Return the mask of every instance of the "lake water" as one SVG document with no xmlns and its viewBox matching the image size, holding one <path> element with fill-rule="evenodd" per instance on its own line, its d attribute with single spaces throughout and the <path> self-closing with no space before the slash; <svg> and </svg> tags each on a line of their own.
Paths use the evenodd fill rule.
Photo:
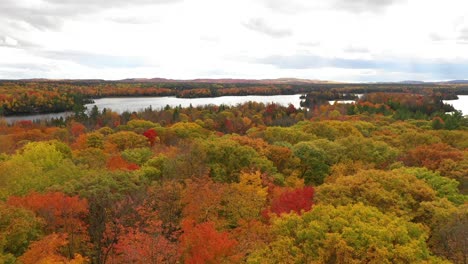
<svg viewBox="0 0 468 264">
<path fill-rule="evenodd" d="M 19 121 L 26 120 L 34 121 L 43 120 L 49 120 L 53 118 L 61 118 L 59 117 L 65 118 L 68 116 L 72 116 L 74 112 L 61 112 L 59 113 L 48 113 L 44 114 L 24 115 L 10 116 L 4 117 L 4 118 L 8 124 L 12 124 Z"/>
<path fill-rule="evenodd" d="M 262 96 L 250 95 L 252 96 L 227 96 L 207 98 L 194 98 L 190 99 L 186 98 L 166 97 L 130 97 L 108 98 L 96 99 L 94 104 L 85 105 L 90 109 L 95 105 L 101 110 L 104 108 L 111 109 L 116 112 L 121 113 L 125 111 L 130 111 L 130 112 L 142 110 L 150 106 L 155 110 L 163 109 L 167 105 L 173 107 L 179 106 L 184 107 L 188 107 L 191 105 L 194 107 L 206 105 L 221 105 L 221 104 L 233 106 L 247 102 L 252 101 L 264 103 L 277 103 L 286 106 L 292 103 L 296 108 L 300 108 L 300 98 L 301 94 L 294 95 L 284 95 Z"/>
<path fill-rule="evenodd" d="M 184 107 L 188 107 L 191 105 L 194 107 L 205 105 L 221 105 L 221 104 L 233 106 L 251 101 L 254 101 L 264 103 L 275 103 L 287 106 L 292 103 L 296 108 L 300 108 L 300 96 L 303 94 L 297 94 L 295 95 L 283 95 L 261 96 L 254 95 L 248 96 L 227 96 L 208 98 L 192 98 L 160 97 L 120 97 L 95 99 L 93 104 L 87 104 L 86 106 L 89 111 L 95 104 L 100 111 L 105 108 L 120 113 L 127 111 L 139 111 L 150 106 L 155 110 L 161 109 L 167 106 L 175 107 L 179 106 Z M 5 120 L 10 124 L 22 120 L 30 120 L 34 121 L 39 120 L 47 120 L 53 118 L 67 117 L 74 114 L 71 112 L 65 112 L 61 113 L 54 113 L 30 115 L 12 116 L 5 117 Z"/>
<path fill-rule="evenodd" d="M 459 99 L 457 100 L 445 100 L 443 101 L 444 103 L 453 105 L 453 106 L 456 110 L 460 110 L 464 116 L 467 116 L 468 114 L 468 95 L 458 95 Z"/>
<path fill-rule="evenodd" d="M 354 100 L 331 100 L 327 102 L 329 102 L 329 104 L 333 105 L 335 102 L 343 104 L 349 104 L 357 102 Z"/>
<path fill-rule="evenodd" d="M 250 101 L 266 103 L 276 103 L 286 106 L 292 103 L 296 108 L 300 107 L 300 93 L 295 95 L 286 95 L 258 96 L 254 95 L 250 96 L 228 96 L 209 98 L 196 98 L 190 99 L 186 98 L 166 97 L 129 97 L 107 98 L 95 99 L 95 103 L 86 105 L 89 111 L 95 104 L 101 110 L 106 108 L 119 113 L 126 111 L 139 111 L 150 106 L 155 110 L 161 109 L 168 105 L 172 107 L 180 106 L 187 107 L 191 105 L 194 107 L 211 104 L 215 105 L 219 105 L 223 104 L 232 106 Z M 13 123 L 22 120 L 44 120 L 63 117 L 64 118 L 73 114 L 70 112 L 63 112 L 61 113 L 53 113 L 32 115 L 14 116 L 5 117 L 6 123 Z M 459 95 L 459 100 L 447 100 L 443 103 L 451 104 L 458 110 L 462 111 L 463 115 L 468 115 L 468 95 Z M 341 102 L 348 103 L 354 102 L 351 100 L 345 100 Z M 331 105 L 335 101 L 330 101 Z"/>
</svg>

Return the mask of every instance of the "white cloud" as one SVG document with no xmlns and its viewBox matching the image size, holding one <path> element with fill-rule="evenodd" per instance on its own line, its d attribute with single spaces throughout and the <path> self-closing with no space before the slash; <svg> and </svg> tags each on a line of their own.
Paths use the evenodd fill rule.
<svg viewBox="0 0 468 264">
<path fill-rule="evenodd" d="M 8 36 L 6 36 L 4 40 L 4 43 L 9 46 L 16 46 L 18 45 L 18 41 L 15 39 Z"/>
<path fill-rule="evenodd" d="M 1 36 L 0 34 L 0 46 L 9 46 L 13 47 L 18 45 L 19 44 L 18 40 L 15 39 L 9 36 Z"/>
<path fill-rule="evenodd" d="M 281 28 L 276 28 L 272 26 L 265 22 L 265 20 L 261 18 L 254 18 L 247 21 L 249 22 L 244 23 L 244 26 L 249 29 L 263 33 L 273 37 L 286 37 L 292 35 L 292 31 L 291 29 Z"/>
</svg>

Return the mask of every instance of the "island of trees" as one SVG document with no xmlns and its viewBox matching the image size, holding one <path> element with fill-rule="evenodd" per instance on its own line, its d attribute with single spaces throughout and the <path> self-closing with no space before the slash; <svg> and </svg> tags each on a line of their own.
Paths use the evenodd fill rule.
<svg viewBox="0 0 468 264">
<path fill-rule="evenodd" d="M 468 220 L 467 194 L 468 156 L 468 119 L 440 102 L 444 92 L 435 88 L 416 93 L 406 90 L 384 93 L 360 87 L 368 92 L 354 104 L 320 103 L 309 95 L 304 108 L 251 102 L 235 106 L 170 107 L 118 114 L 109 109 L 94 109 L 88 114 L 80 110 L 73 117 L 41 122 L 22 121 L 12 124 L 0 120 L 0 263 L 467 263 L 466 243 Z M 174 95 L 174 89 L 163 86 L 133 90 L 133 85 L 99 83 L 90 85 L 61 84 L 56 87 L 37 82 L 25 84 L 7 83 L 15 88 L 1 95 L 4 102 L 18 97 L 2 111 L 22 112 L 20 102 L 32 100 L 50 110 L 66 101 L 65 108 L 100 91 L 98 96 L 135 94 L 144 93 Z M 355 88 L 341 87 L 341 94 L 361 93 Z M 82 99 L 75 97 L 78 88 Z"/>
</svg>

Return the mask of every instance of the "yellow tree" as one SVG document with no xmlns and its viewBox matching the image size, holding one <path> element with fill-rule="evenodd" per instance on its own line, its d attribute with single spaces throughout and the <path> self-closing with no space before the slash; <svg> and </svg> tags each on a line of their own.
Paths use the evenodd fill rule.
<svg viewBox="0 0 468 264">
<path fill-rule="evenodd" d="M 258 171 L 254 172 L 242 172 L 240 175 L 240 179 L 239 183 L 231 183 L 225 196 L 226 206 L 225 208 L 228 219 L 231 225 L 237 225 L 239 220 L 243 220 L 247 221 L 259 218 L 261 211 L 265 205 L 268 193 L 266 187 L 262 185 L 261 173 Z"/>
<path fill-rule="evenodd" d="M 32 243 L 28 250 L 20 257 L 18 259 L 20 263 L 37 264 L 63 264 L 61 263 L 70 264 L 81 264 L 86 263 L 89 261 L 79 254 L 75 254 L 75 256 L 71 259 L 64 257 L 60 252 L 61 248 L 68 244 L 67 235 L 63 234 L 54 234 L 56 233 L 46 236 L 40 240 Z"/>
<path fill-rule="evenodd" d="M 340 264 L 365 263 L 447 263 L 442 260 L 432 256 L 425 242 L 428 236 L 422 225 L 409 222 L 392 214 L 384 214 L 374 207 L 369 207 L 361 204 L 334 207 L 329 205 L 318 205 L 312 210 L 300 216 L 294 213 L 288 214 L 272 220 L 272 230 L 274 237 L 266 246 L 253 252 L 248 258 L 248 263 L 336 263 Z"/>
<path fill-rule="evenodd" d="M 419 215 L 418 210 L 423 202 L 433 202 L 436 198 L 436 192 L 423 181 L 418 179 L 414 175 L 400 173 L 395 171 L 366 170 L 362 170 L 354 175 L 348 176 L 339 176 L 316 188 L 316 193 L 317 203 L 329 204 L 337 206 L 361 202 L 366 205 L 377 207 L 384 212 L 392 212 L 399 216 L 404 216 L 412 219 Z"/>
</svg>

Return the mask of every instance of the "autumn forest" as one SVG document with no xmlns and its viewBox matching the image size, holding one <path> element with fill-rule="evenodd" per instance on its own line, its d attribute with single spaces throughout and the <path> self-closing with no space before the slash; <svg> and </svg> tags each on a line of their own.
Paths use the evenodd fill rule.
<svg viewBox="0 0 468 264">
<path fill-rule="evenodd" d="M 70 117 L 37 122 L 23 121 L 8 123 L 0 117 L 0 263 L 267 263 L 467 263 L 468 211 L 468 117 L 442 101 L 468 93 L 468 86 L 452 84 L 386 84 L 219 82 L 154 82 L 55 81 L 0 81 L 0 115 L 73 111 Z M 113 96 L 174 96 L 186 98 L 250 94 L 263 95 L 286 94 L 303 94 L 301 107 L 253 102 L 236 105 L 148 108 L 142 111 L 117 113 L 110 109 L 86 109 L 85 104 L 97 98 Z M 328 103 L 335 99 L 357 100 L 353 104 Z"/>
</svg>

